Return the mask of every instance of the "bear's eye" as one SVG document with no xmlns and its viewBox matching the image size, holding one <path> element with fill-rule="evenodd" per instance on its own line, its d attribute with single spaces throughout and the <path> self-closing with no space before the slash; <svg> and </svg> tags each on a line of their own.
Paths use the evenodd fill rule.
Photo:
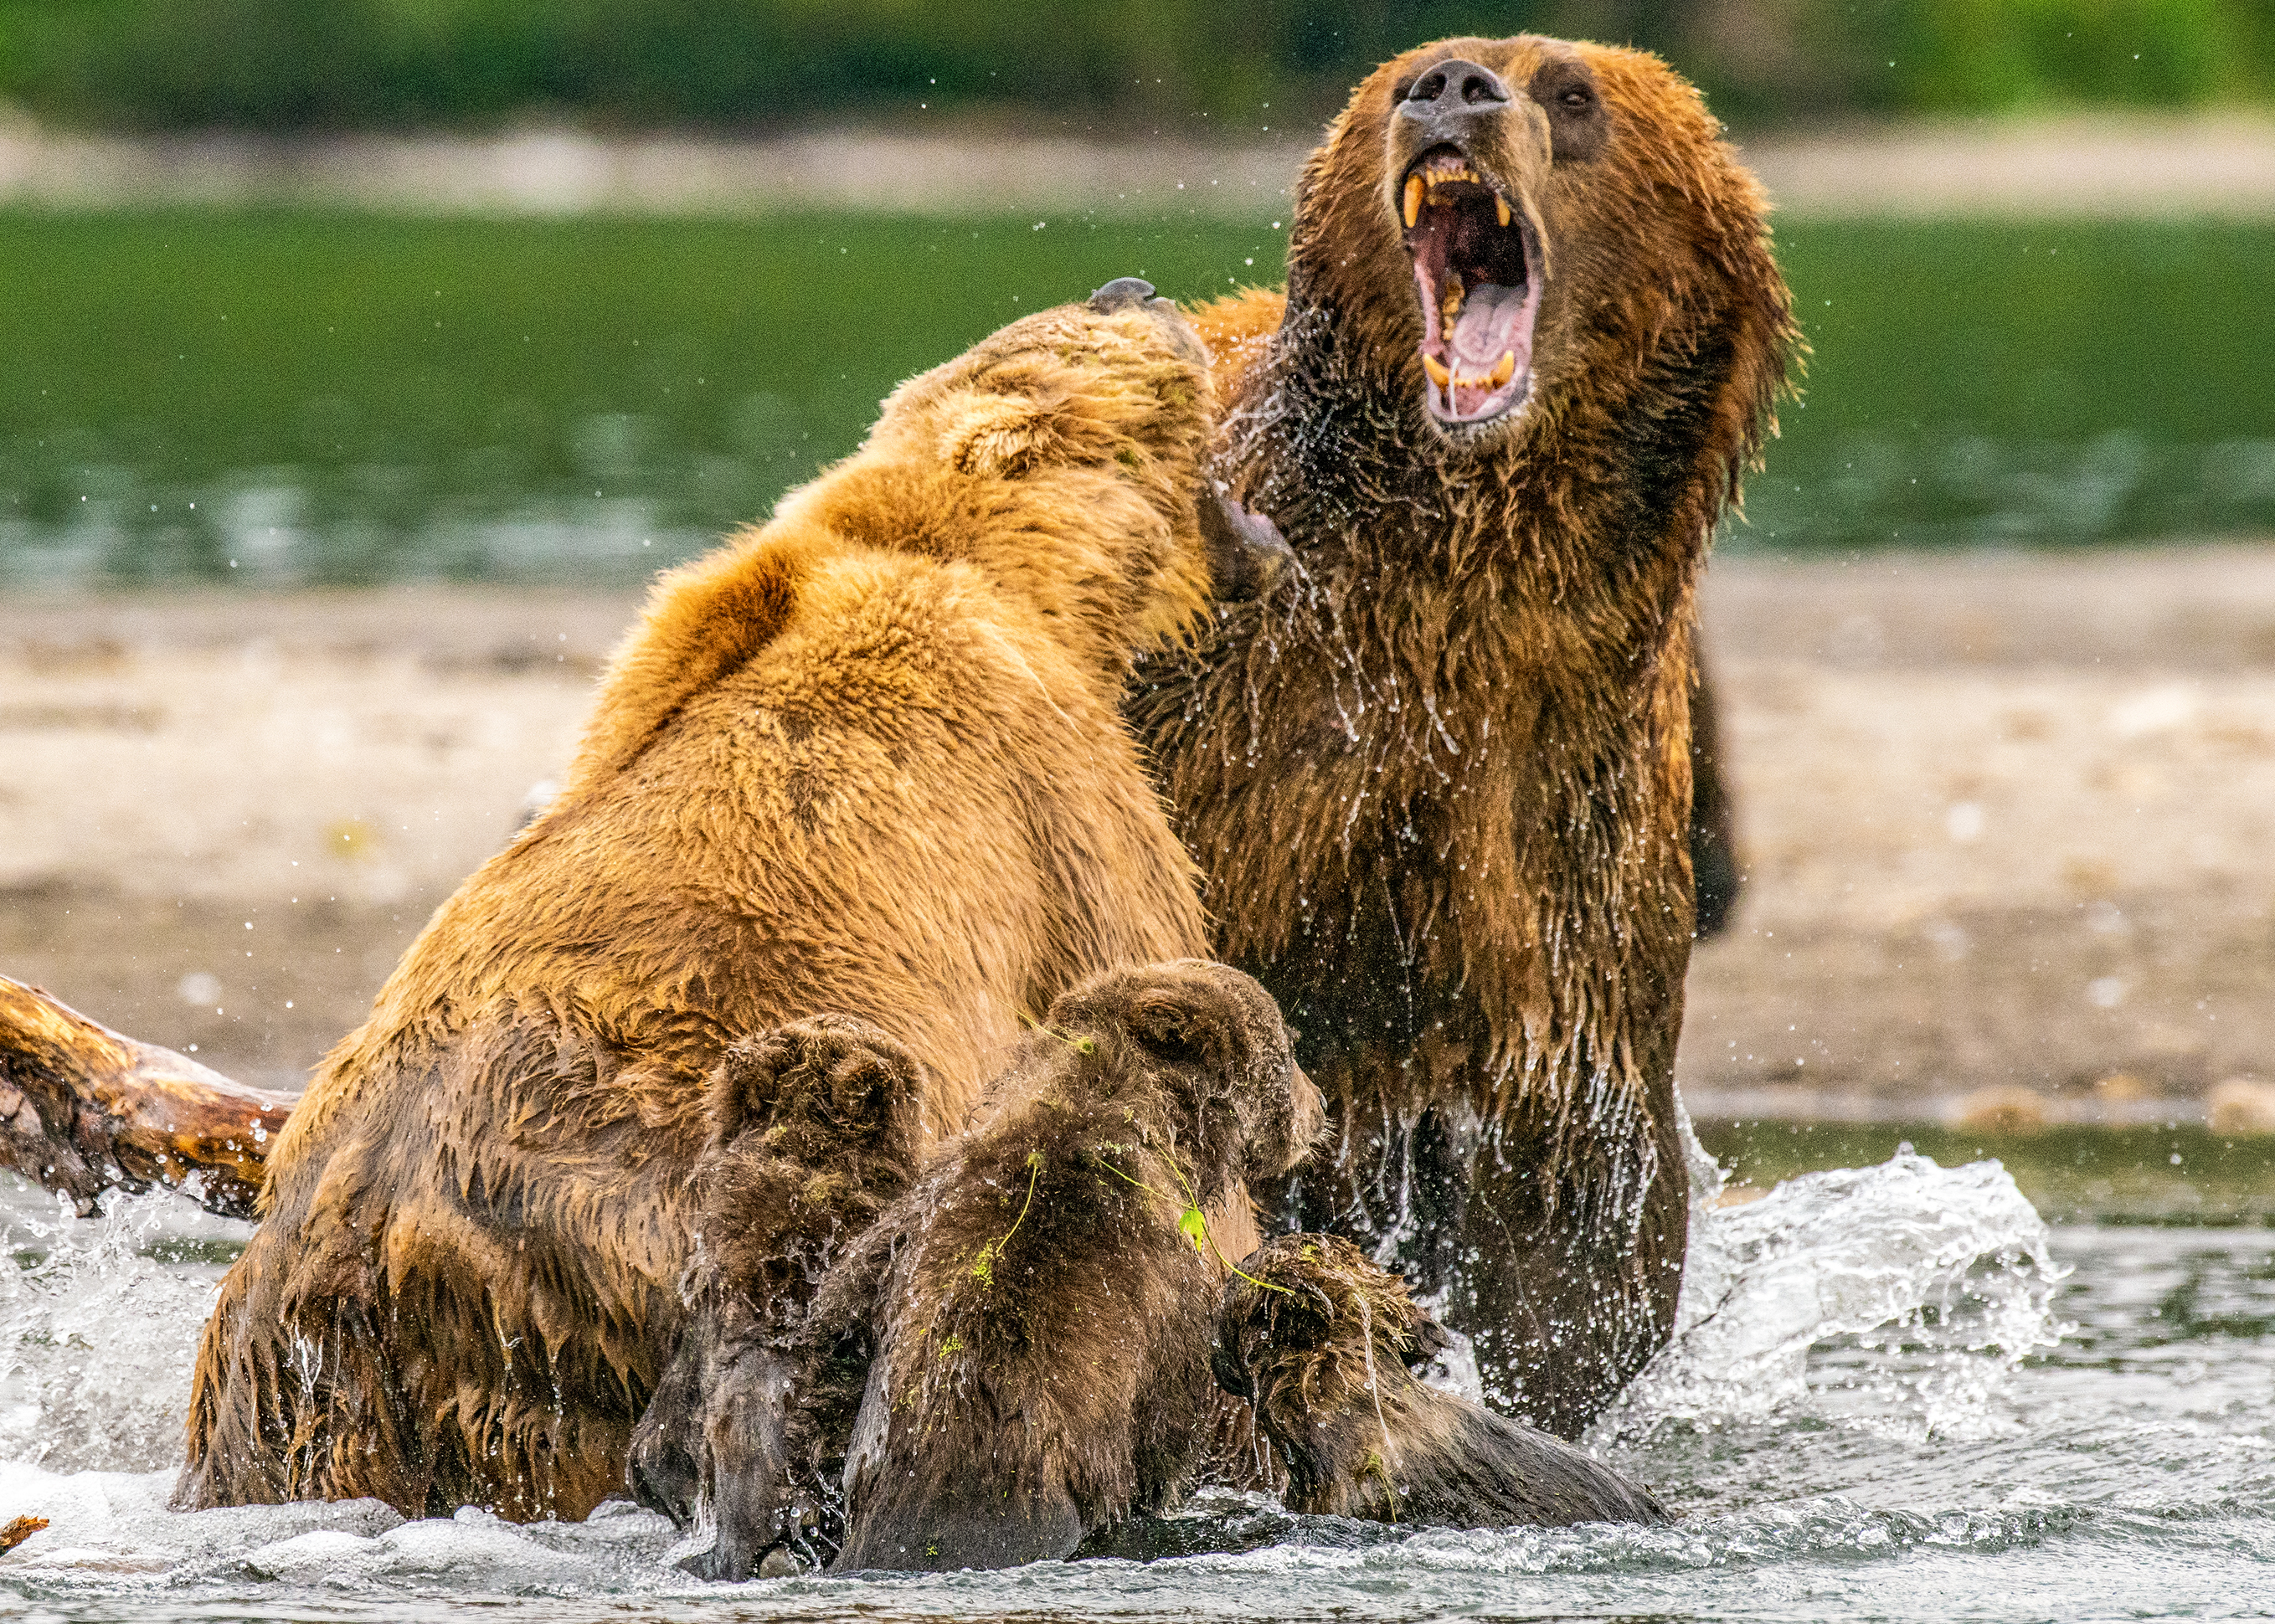
<svg viewBox="0 0 2275 1624">
<path fill-rule="evenodd" d="M 1591 94 L 1585 87 L 1575 87 L 1562 92 L 1559 99 L 1564 107 L 1574 111 L 1584 111 L 1593 101 Z"/>
</svg>

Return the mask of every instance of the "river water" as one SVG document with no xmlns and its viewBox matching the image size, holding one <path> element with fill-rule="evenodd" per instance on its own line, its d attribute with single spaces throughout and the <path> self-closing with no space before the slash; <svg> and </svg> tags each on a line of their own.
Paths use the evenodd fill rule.
<svg viewBox="0 0 2275 1624">
<path fill-rule="evenodd" d="M 1486 1618 L 2029 1620 L 2265 1618 L 2275 1613 L 2275 1229 L 2044 1223 L 1996 1161 L 1946 1168 L 1905 1151 L 1878 1167 L 1802 1175 L 1749 1205 L 1700 1209 L 1679 1336 L 1590 1441 L 1678 1513 L 1672 1527 L 1461 1532 L 1289 1520 L 1260 1504 L 1205 1497 L 1175 1535 L 1216 1552 L 1156 1561 L 1046 1564 L 1003 1574 L 700 1583 L 676 1570 L 676 1534 L 661 1517 L 613 1502 L 584 1524 L 514 1527 L 479 1512 L 410 1523 L 374 1503 L 166 1512 L 191 1354 L 215 1282 L 246 1233 L 164 1193 L 114 1200 L 103 1220 L 74 1223 L 28 1189 L 0 1201 L 17 1268 L 0 1276 L 0 1519 L 34 1512 L 52 1525 L 0 1562 L 0 1618 L 71 1620 L 711 1620 L 816 1618 L 1331 1619 Z"/>
</svg>

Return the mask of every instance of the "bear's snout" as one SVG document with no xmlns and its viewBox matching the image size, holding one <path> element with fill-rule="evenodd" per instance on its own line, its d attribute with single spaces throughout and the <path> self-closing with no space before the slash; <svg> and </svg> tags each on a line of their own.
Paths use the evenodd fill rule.
<svg viewBox="0 0 2275 1624">
<path fill-rule="evenodd" d="M 1123 276 L 1108 282 L 1094 291 L 1088 301 L 1090 308 L 1100 313 L 1108 313 L 1155 302 L 1157 298 L 1155 286 L 1139 276 Z"/>
</svg>

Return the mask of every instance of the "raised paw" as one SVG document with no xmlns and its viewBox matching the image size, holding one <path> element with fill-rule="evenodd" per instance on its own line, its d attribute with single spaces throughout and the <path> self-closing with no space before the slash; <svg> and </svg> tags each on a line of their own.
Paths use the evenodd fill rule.
<svg viewBox="0 0 2275 1624">
<path fill-rule="evenodd" d="M 768 1135 L 772 1153 L 813 1164 L 853 1152 L 914 1154 L 922 1125 L 917 1119 L 929 1087 L 923 1065 L 905 1046 L 867 1021 L 846 1015 L 823 1013 L 771 1029 L 730 1046 L 712 1077 L 708 1104 L 712 1145 L 718 1147 L 753 1129 Z"/>
<path fill-rule="evenodd" d="M 1092 310 L 1103 313 L 1145 306 L 1156 299 L 1154 285 L 1140 277 L 1124 276 L 1108 282 L 1093 292 L 1087 302 Z"/>
<path fill-rule="evenodd" d="M 1206 542 L 1214 597 L 1221 602 L 1243 602 L 1267 596 L 1297 566 L 1294 552 L 1275 524 L 1268 517 L 1248 509 L 1227 494 L 1204 494 L 1198 507 L 1200 527 Z"/>
</svg>

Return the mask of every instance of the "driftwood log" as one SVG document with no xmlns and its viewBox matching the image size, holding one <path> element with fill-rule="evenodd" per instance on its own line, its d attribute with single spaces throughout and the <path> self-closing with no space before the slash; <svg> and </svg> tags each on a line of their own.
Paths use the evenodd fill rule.
<svg viewBox="0 0 2275 1624">
<path fill-rule="evenodd" d="M 246 1087 L 178 1053 L 130 1039 L 87 1018 L 37 988 L 0 977 L 0 1164 L 72 1198 L 80 1217 L 95 1215 L 99 1193 L 114 1185 L 132 1190 L 198 1179 L 207 1209 L 230 1216 L 254 1217 L 268 1150 L 296 1102 L 295 1097 Z"/>
</svg>

